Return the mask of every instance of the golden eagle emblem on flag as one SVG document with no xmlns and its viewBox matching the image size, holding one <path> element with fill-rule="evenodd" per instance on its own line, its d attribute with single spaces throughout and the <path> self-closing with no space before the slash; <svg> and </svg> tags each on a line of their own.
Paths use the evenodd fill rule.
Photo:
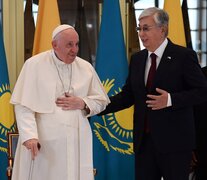
<svg viewBox="0 0 207 180">
<path fill-rule="evenodd" d="M 15 126 L 14 122 L 15 122 L 14 118 L 13 107 L 9 102 L 11 97 L 10 88 L 8 84 L 2 84 L 2 86 L 0 86 L 0 151 L 5 152 L 7 152 L 7 134 L 9 131 L 11 132 L 15 131 Z"/>
<path fill-rule="evenodd" d="M 115 113 L 111 113 L 102 116 L 102 122 L 94 122 L 94 126 L 95 128 L 93 130 L 95 134 L 107 151 L 109 151 L 113 150 L 123 154 L 127 154 L 129 155 L 133 154 L 133 108 L 129 108 Z M 111 80 L 107 79 L 107 80 L 102 82 L 106 92 L 108 93 L 114 85 L 115 78 Z M 120 92 L 122 88 L 117 88 L 119 89 L 114 92 L 114 95 Z"/>
</svg>

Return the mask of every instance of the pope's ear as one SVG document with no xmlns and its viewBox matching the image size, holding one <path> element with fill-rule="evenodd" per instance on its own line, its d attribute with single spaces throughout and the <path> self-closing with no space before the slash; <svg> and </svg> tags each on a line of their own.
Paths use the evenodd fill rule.
<svg viewBox="0 0 207 180">
<path fill-rule="evenodd" d="M 56 49 L 57 45 L 57 43 L 55 39 L 54 41 L 53 39 L 52 44 L 53 49 Z"/>
</svg>

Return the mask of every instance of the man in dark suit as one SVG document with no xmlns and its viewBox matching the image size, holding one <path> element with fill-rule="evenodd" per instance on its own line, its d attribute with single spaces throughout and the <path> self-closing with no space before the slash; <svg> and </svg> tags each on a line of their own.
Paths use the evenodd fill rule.
<svg viewBox="0 0 207 180">
<path fill-rule="evenodd" d="M 140 37 L 146 49 L 138 52 L 132 55 L 129 68 L 129 74 L 126 83 L 123 87 L 122 92 L 110 98 L 111 102 L 102 114 L 106 114 L 110 112 L 115 112 L 129 107 L 134 105 L 134 143 L 136 180 L 160 180 L 162 176 L 166 180 L 188 180 L 189 168 L 192 155 L 192 150 L 195 146 L 193 109 L 193 105 L 207 99 L 207 82 L 198 63 L 197 55 L 194 51 L 174 44 L 167 38 L 168 32 L 168 24 L 169 18 L 166 12 L 157 8 L 148 8 L 142 12 L 139 18 L 139 27 L 137 28 Z M 151 56 L 154 56 L 151 63 Z"/>
<path fill-rule="evenodd" d="M 207 101 L 195 106 L 194 113 L 195 117 L 196 133 L 196 149 L 195 153 L 196 157 L 196 163 L 197 165 L 195 170 L 196 180 L 207 180 Z M 207 79 L 207 66 L 203 68 L 201 69 L 206 77 Z"/>
</svg>

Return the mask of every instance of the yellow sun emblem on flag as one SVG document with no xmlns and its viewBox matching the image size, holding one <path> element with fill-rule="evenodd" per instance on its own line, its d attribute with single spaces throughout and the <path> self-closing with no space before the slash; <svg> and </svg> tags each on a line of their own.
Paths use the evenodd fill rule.
<svg viewBox="0 0 207 180">
<path fill-rule="evenodd" d="M 10 132 L 14 132 L 15 130 L 15 126 L 14 122 L 15 122 L 14 118 L 13 105 L 12 105 L 9 103 L 11 96 L 10 88 L 8 84 L 2 84 L 0 87 L 0 151 L 6 151 L 6 145 L 5 145 L 7 142 L 7 134 L 10 130 Z"/>
<path fill-rule="evenodd" d="M 133 154 L 133 107 L 115 113 L 111 113 L 106 115 L 103 115 L 102 118 L 103 122 L 101 123 L 97 122 L 93 122 L 95 127 L 94 132 L 97 137 L 99 140 L 103 145 L 107 151 L 110 151 L 111 149 L 123 154 L 127 154 L 129 155 Z M 107 93 L 109 92 L 114 85 L 114 79 L 110 80 L 108 79 L 102 83 Z M 122 88 L 118 88 L 118 90 L 114 91 L 114 95 L 120 92 Z"/>
</svg>

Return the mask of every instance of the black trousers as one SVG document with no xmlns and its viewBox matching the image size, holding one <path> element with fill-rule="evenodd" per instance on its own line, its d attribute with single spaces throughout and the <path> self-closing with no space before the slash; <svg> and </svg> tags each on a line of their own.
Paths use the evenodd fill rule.
<svg viewBox="0 0 207 180">
<path fill-rule="evenodd" d="M 184 152 L 162 153 L 158 152 L 156 148 L 150 135 L 151 134 L 146 134 L 148 135 L 144 135 L 143 141 L 141 145 L 140 152 L 136 153 L 135 154 L 135 168 L 136 166 L 135 172 L 136 180 L 159 180 L 163 177 L 164 180 L 189 180 L 190 163 L 192 158 L 192 151 Z"/>
<path fill-rule="evenodd" d="M 196 178 L 194 179 L 199 180 L 207 180 L 207 148 L 205 147 L 206 148 L 202 148 L 202 150 L 198 150 L 197 155 L 197 159 L 198 161 L 197 166 L 195 170 L 195 174 Z"/>
</svg>

